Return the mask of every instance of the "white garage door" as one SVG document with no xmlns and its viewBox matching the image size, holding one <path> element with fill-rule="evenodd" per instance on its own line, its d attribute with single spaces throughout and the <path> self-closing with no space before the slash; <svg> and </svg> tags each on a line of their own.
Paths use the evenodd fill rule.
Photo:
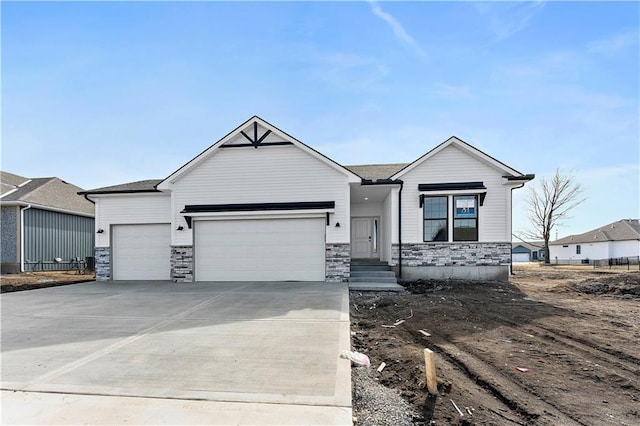
<svg viewBox="0 0 640 426">
<path fill-rule="evenodd" d="M 144 225 L 115 225 L 112 229 L 112 271 L 114 280 L 170 280 L 170 224 L 146 224 Z"/>
<path fill-rule="evenodd" d="M 325 219 L 313 218 L 305 219 L 276 219 L 201 221 L 195 222 L 194 248 L 196 281 L 325 281 Z"/>
<path fill-rule="evenodd" d="M 512 256 L 513 263 L 514 262 L 529 262 L 529 254 L 527 253 L 514 253 Z"/>
</svg>

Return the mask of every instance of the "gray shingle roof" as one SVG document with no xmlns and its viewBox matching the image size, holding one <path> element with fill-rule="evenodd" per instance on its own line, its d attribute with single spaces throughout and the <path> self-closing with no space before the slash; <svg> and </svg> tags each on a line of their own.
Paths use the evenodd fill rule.
<svg viewBox="0 0 640 426">
<path fill-rule="evenodd" d="M 148 192 L 157 192 L 155 186 L 164 180 L 162 179 L 151 179 L 147 180 L 144 180 L 127 183 L 111 186 L 98 188 L 82 192 L 84 194 L 98 194 L 121 193 Z"/>
<path fill-rule="evenodd" d="M 517 246 L 522 246 L 530 250 L 531 251 L 536 251 L 541 249 L 544 248 L 544 241 L 523 242 L 521 241 L 519 242 L 512 242 L 512 248 L 519 247 Z"/>
<path fill-rule="evenodd" d="M 19 203 L 34 204 L 39 206 L 65 210 L 86 215 L 94 216 L 94 204 L 87 200 L 77 193 L 82 190 L 82 188 L 66 182 L 56 177 L 27 179 L 27 183 L 19 187 L 14 186 L 15 192 L 3 193 L 0 201 L 2 204 L 9 203 Z M 9 177 L 6 183 L 11 182 L 11 176 L 17 176 L 2 171 L 3 184 L 5 176 Z"/>
<path fill-rule="evenodd" d="M 588 243 L 610 241 L 640 240 L 640 221 L 637 219 L 624 219 L 581 234 L 572 235 L 552 242 L 550 245 L 556 245 L 573 244 Z"/>
<path fill-rule="evenodd" d="M 374 181 L 380 179 L 387 179 L 408 165 L 410 163 L 397 163 L 393 164 L 380 164 L 356 165 L 344 166 L 349 170 L 365 179 L 370 179 Z"/>
<path fill-rule="evenodd" d="M 5 194 L 15 189 L 20 185 L 28 181 L 30 179 L 25 177 L 6 172 L 0 172 L 0 196 Z"/>
</svg>

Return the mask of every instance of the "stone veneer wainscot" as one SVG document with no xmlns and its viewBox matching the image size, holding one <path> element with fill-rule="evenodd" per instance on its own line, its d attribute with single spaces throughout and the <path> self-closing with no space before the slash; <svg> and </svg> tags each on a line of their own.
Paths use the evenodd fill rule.
<svg viewBox="0 0 640 426">
<path fill-rule="evenodd" d="M 95 247 L 94 254 L 95 252 L 95 277 L 96 281 L 107 281 L 111 279 L 110 254 L 110 247 Z"/>
<path fill-rule="evenodd" d="M 492 266 L 509 265 L 511 261 L 511 243 L 505 243 L 456 242 L 458 243 L 407 243 L 402 245 L 402 265 L 410 267 L 437 266 Z M 392 265 L 398 265 L 398 245 L 394 244 L 392 248 Z"/>
<path fill-rule="evenodd" d="M 193 282 L 193 246 L 171 246 L 171 257 L 170 261 L 171 265 L 171 279 L 175 282 Z"/>
<path fill-rule="evenodd" d="M 330 282 L 348 282 L 350 275 L 350 263 L 351 259 L 350 252 L 350 244 L 345 243 L 343 244 L 326 244 L 325 263 L 325 281 Z"/>
</svg>

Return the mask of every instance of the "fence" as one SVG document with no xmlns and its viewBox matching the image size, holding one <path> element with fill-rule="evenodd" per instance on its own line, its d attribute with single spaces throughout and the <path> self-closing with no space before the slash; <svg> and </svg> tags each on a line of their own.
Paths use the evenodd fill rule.
<svg viewBox="0 0 640 426">
<path fill-rule="evenodd" d="M 640 257 L 636 256 L 634 257 L 622 257 L 603 259 L 554 259 L 552 264 L 557 265 L 572 265 L 593 266 L 594 269 L 611 269 L 634 270 L 640 270 Z"/>
<path fill-rule="evenodd" d="M 30 261 L 28 260 L 24 262 L 24 266 L 25 272 L 50 271 L 76 271 L 79 273 L 83 273 L 86 271 L 93 271 L 95 264 L 94 257 L 86 257 L 85 259 L 77 258 L 69 260 L 39 261 Z"/>
</svg>

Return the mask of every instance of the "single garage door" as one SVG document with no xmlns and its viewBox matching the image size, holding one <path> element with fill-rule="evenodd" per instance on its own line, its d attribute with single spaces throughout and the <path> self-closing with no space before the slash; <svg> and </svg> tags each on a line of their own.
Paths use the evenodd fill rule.
<svg viewBox="0 0 640 426">
<path fill-rule="evenodd" d="M 315 218 L 295 219 L 224 220 L 216 221 L 195 221 L 194 249 L 196 281 L 325 281 L 325 219 Z"/>
<path fill-rule="evenodd" d="M 145 224 L 143 225 L 113 225 L 112 230 L 112 272 L 114 280 L 170 280 L 170 224 Z"/>
<path fill-rule="evenodd" d="M 527 253 L 513 253 L 512 258 L 513 262 L 516 263 L 525 262 L 529 262 L 529 254 Z"/>
</svg>

